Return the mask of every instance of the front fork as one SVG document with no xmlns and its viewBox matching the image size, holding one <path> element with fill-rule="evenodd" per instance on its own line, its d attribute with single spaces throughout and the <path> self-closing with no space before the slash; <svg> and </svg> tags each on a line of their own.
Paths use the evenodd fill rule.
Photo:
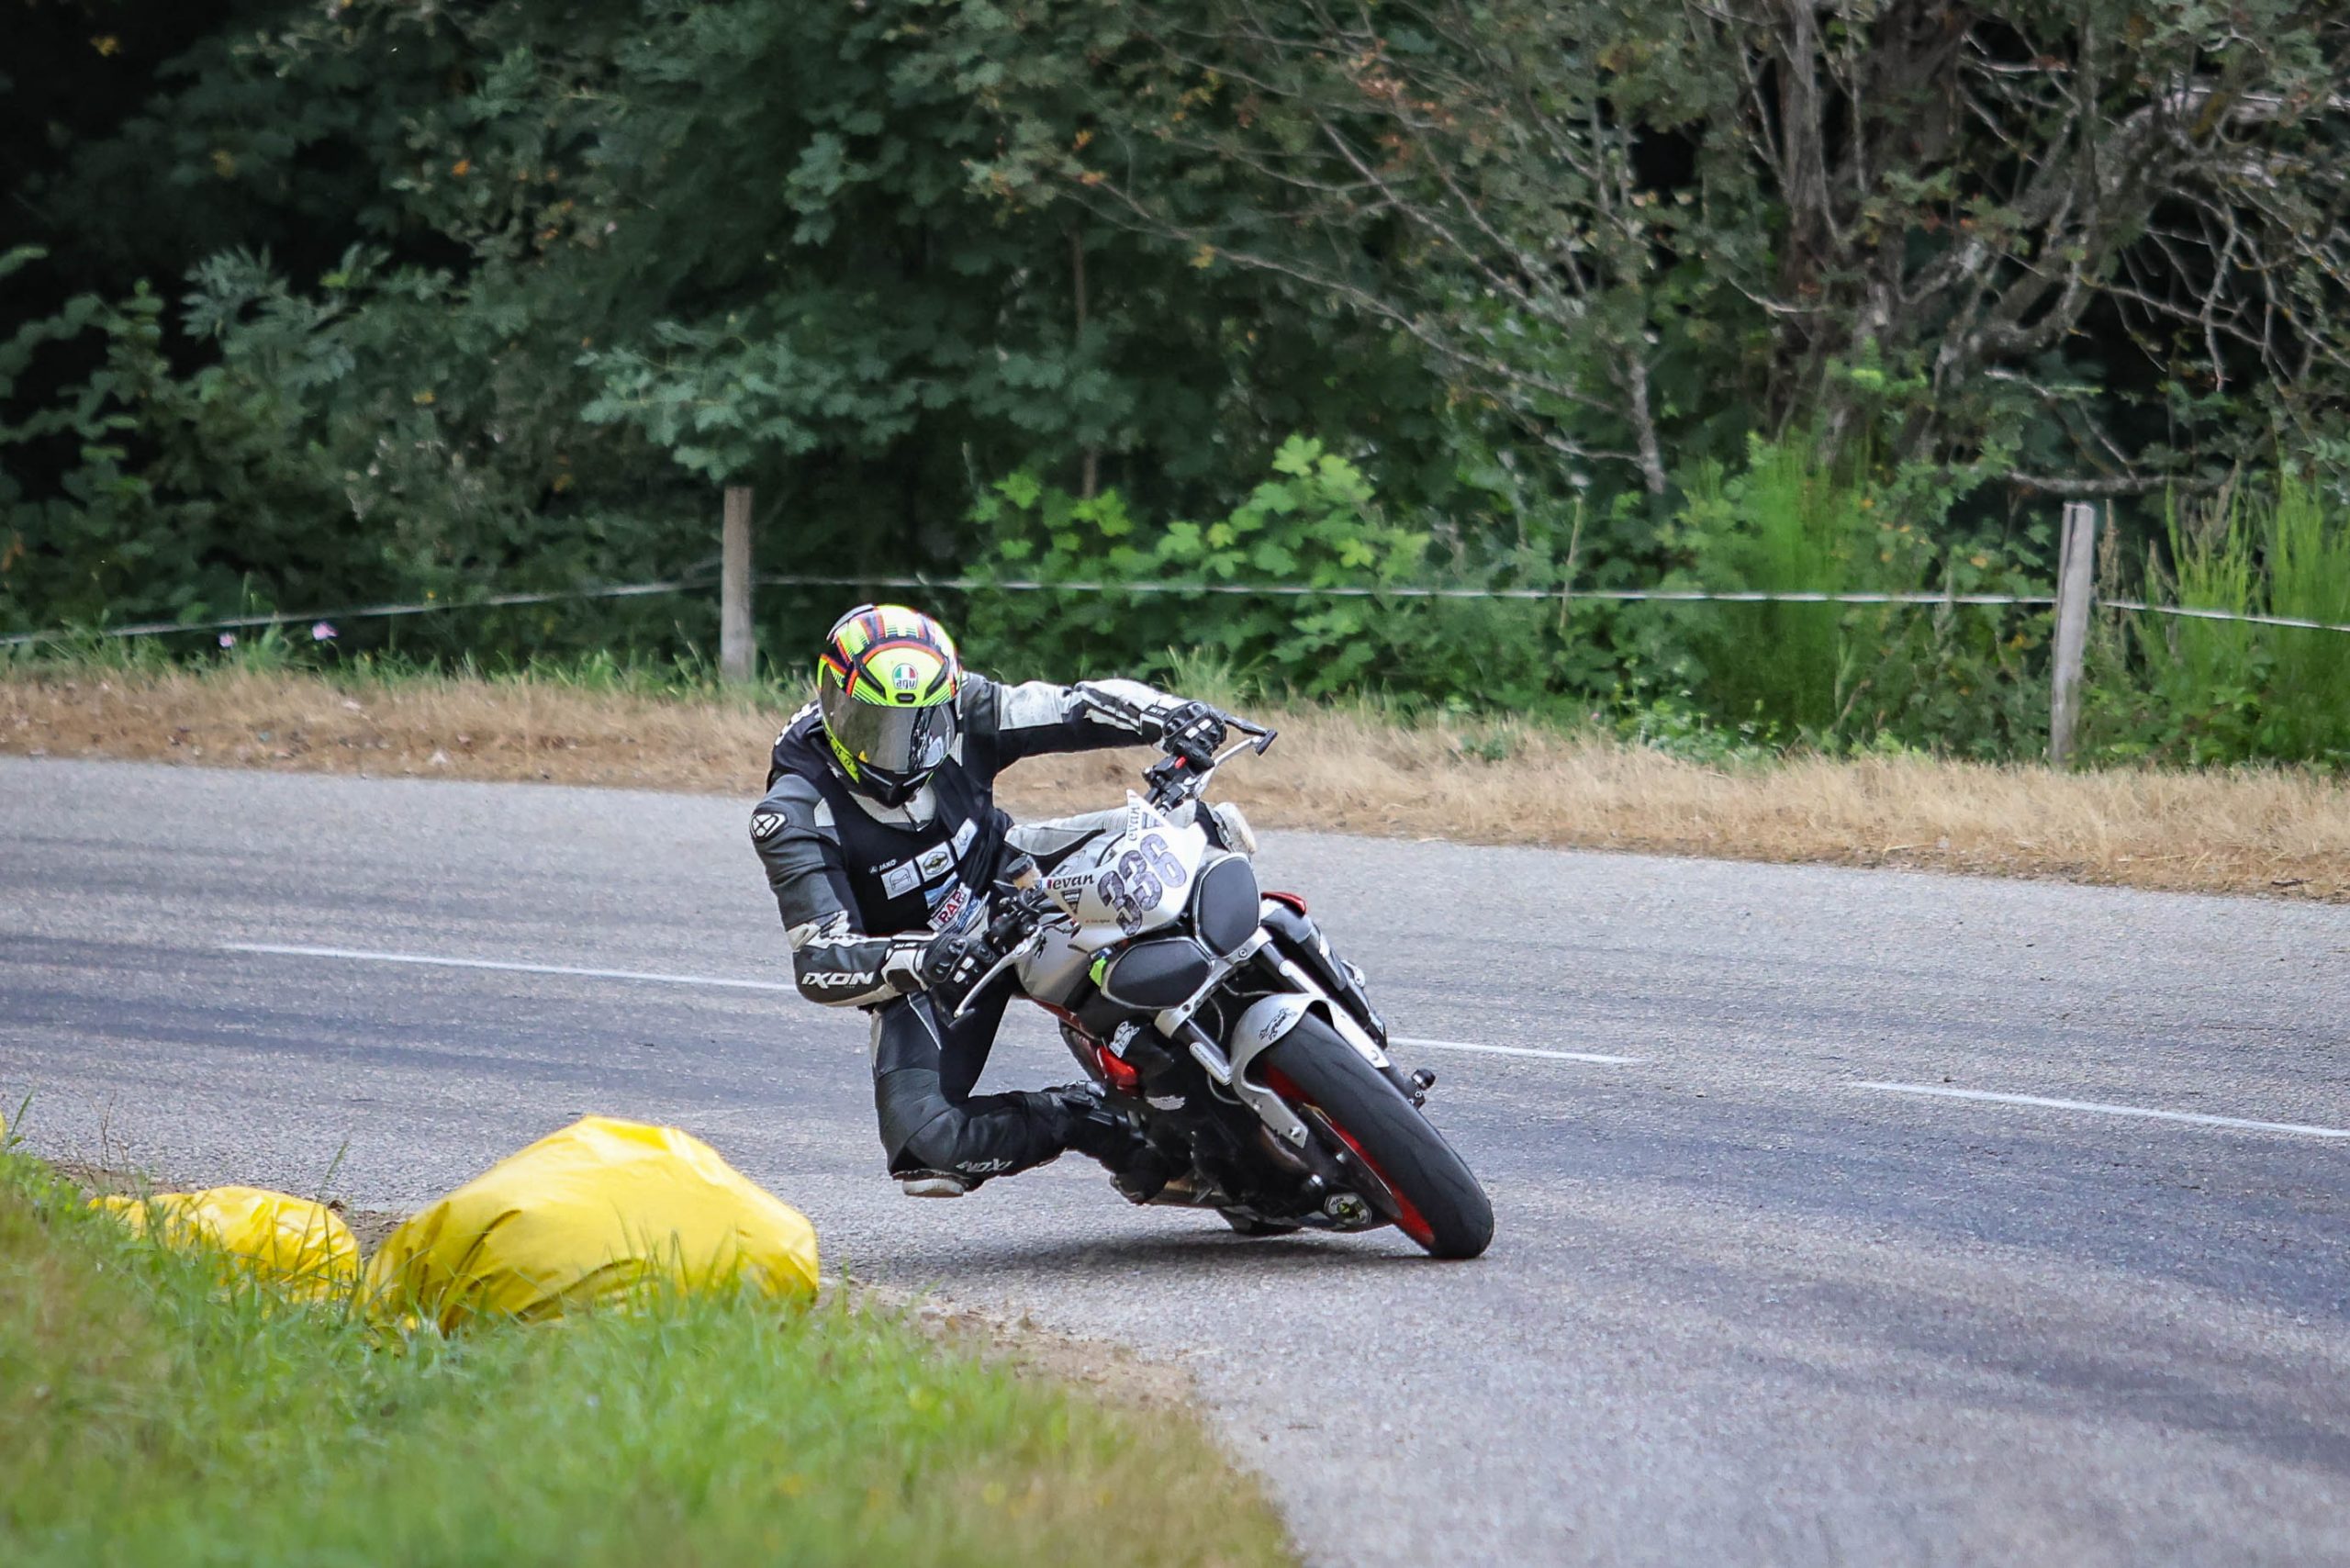
<svg viewBox="0 0 2350 1568">
<path fill-rule="evenodd" d="M 1264 905 L 1264 925 L 1273 935 L 1281 954 L 1318 987 L 1346 1016 L 1340 1026 L 1350 1022 L 1376 1049 L 1374 1059 L 1383 1075 L 1416 1106 L 1424 1105 L 1428 1089 L 1437 1081 L 1433 1073 L 1422 1069 L 1407 1075 L 1387 1059 L 1389 1034 L 1383 1019 L 1370 1002 L 1360 970 L 1337 956 L 1316 923 L 1302 910 L 1281 899 L 1270 899 Z"/>
</svg>

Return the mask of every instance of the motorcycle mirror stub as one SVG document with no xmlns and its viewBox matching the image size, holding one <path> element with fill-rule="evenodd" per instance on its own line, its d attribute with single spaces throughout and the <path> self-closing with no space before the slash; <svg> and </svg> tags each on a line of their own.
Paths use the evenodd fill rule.
<svg viewBox="0 0 2350 1568">
<path fill-rule="evenodd" d="M 1219 825 L 1228 847 L 1246 857 L 1253 857 L 1259 851 L 1259 841 L 1252 825 L 1240 807 L 1232 801 L 1216 801 L 1208 808 Z"/>
</svg>

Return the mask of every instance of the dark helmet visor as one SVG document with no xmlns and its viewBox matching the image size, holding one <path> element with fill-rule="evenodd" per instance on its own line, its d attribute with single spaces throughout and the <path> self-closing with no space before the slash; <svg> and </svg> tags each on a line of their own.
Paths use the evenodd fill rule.
<svg viewBox="0 0 2350 1568">
<path fill-rule="evenodd" d="M 900 778 L 926 775 L 945 761 L 957 731 L 956 705 L 951 700 L 923 708 L 899 708 L 842 697 L 827 704 L 826 727 L 860 767 Z"/>
</svg>

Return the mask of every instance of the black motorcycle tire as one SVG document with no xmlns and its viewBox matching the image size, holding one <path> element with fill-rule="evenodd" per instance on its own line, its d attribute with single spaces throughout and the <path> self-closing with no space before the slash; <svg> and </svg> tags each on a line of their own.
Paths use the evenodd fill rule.
<svg viewBox="0 0 2350 1568">
<path fill-rule="evenodd" d="M 1434 1258 L 1462 1260 L 1482 1255 L 1493 1239 L 1494 1219 L 1490 1201 L 1473 1174 L 1418 1108 L 1320 1018 L 1308 1014 L 1251 1065 L 1257 1076 L 1303 1112 L 1312 1109 L 1387 1189 L 1394 1203 L 1388 1216 Z"/>
</svg>

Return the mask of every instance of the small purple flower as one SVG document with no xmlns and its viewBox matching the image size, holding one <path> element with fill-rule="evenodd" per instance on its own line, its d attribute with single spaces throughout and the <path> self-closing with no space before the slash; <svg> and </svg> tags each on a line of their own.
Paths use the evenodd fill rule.
<svg viewBox="0 0 2350 1568">
<path fill-rule="evenodd" d="M 329 622 L 321 621 L 315 623 L 311 629 L 311 635 L 314 642 L 327 642 L 334 640 L 339 634 L 336 628 Z"/>
<path fill-rule="evenodd" d="M 237 644 L 237 637 L 233 632 L 222 632 L 218 638 L 218 645 L 224 649 L 233 649 Z"/>
</svg>

